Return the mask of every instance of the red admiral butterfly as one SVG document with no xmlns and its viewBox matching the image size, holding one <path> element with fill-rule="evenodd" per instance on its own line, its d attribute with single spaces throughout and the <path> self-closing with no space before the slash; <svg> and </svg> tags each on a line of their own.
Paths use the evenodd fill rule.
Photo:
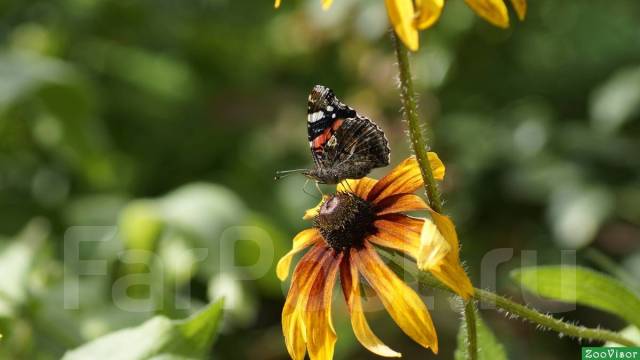
<svg viewBox="0 0 640 360">
<path fill-rule="evenodd" d="M 336 97 L 331 89 L 321 85 L 316 85 L 309 94 L 308 101 L 308 138 L 315 165 L 314 169 L 304 169 L 276 172 L 276 179 L 293 172 L 299 172 L 319 183 L 328 184 L 336 184 L 345 179 L 358 179 L 364 177 L 374 168 L 387 166 L 390 162 L 390 151 L 387 140 L 382 130 L 369 119 L 357 113 L 354 109 L 343 103 Z"/>
</svg>

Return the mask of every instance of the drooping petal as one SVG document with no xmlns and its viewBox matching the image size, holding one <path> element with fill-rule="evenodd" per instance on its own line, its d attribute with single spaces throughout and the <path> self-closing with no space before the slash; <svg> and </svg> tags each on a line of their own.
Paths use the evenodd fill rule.
<svg viewBox="0 0 640 360">
<path fill-rule="evenodd" d="M 274 8 L 276 8 L 276 9 L 280 7 L 281 1 L 282 0 L 275 0 Z"/>
<path fill-rule="evenodd" d="M 329 259 L 330 249 L 323 244 L 318 244 L 308 251 L 301 259 L 295 268 L 291 285 L 283 308 L 282 317 L 282 325 L 286 348 L 293 360 L 304 360 L 306 349 L 305 341 L 306 335 L 304 320 L 304 312 L 309 293 L 314 280 L 318 275 L 324 264 Z"/>
<path fill-rule="evenodd" d="M 367 200 L 377 203 L 390 196 L 397 194 L 409 194 L 414 192 L 423 186 L 423 180 L 419 166 L 415 156 L 411 156 L 402 162 L 389 173 L 377 182 L 373 187 L 367 196 Z M 444 178 L 445 168 L 436 153 L 429 152 L 428 157 L 433 174 L 435 179 L 440 180 Z"/>
<path fill-rule="evenodd" d="M 428 152 L 428 158 L 430 165 L 434 178 L 435 179 L 441 181 L 444 179 L 445 173 L 445 167 L 443 163 L 437 154 L 438 153 L 432 152 Z"/>
<path fill-rule="evenodd" d="M 359 275 L 356 267 L 350 259 L 352 253 L 357 250 L 351 249 L 349 255 L 344 257 L 340 267 L 341 283 L 344 295 L 349 309 L 352 327 L 356 337 L 362 345 L 370 351 L 378 355 L 386 357 L 401 357 L 401 354 L 391 349 L 382 342 L 371 330 L 365 317 L 360 296 Z"/>
<path fill-rule="evenodd" d="M 441 14 L 444 4 L 444 0 L 415 0 L 416 8 L 417 12 L 416 25 L 420 30 L 425 29 L 431 27 L 439 18 Z"/>
<path fill-rule="evenodd" d="M 341 182 L 337 185 L 337 192 L 350 192 L 366 200 L 366 197 L 369 192 L 377 182 L 377 180 L 365 177 L 361 179 L 348 179 Z"/>
<path fill-rule="evenodd" d="M 412 339 L 424 347 L 429 348 L 436 354 L 438 350 L 437 337 L 434 326 L 426 307 L 418 295 L 388 268 L 369 244 L 365 244 L 365 246 L 353 254 L 352 260 L 360 272 L 375 291 L 386 309 L 399 327 Z"/>
<path fill-rule="evenodd" d="M 329 249 L 328 261 L 324 262 L 310 289 L 306 306 L 304 319 L 306 335 L 307 349 L 311 360 L 332 360 L 334 352 L 335 344 L 337 338 L 331 318 L 331 304 L 334 285 L 341 260 L 344 254 L 343 252 L 337 253 L 333 250 Z"/>
<path fill-rule="evenodd" d="M 388 214 L 429 209 L 428 206 L 422 198 L 414 194 L 396 194 L 388 197 L 381 201 L 377 205 L 377 216 Z"/>
<path fill-rule="evenodd" d="M 512 5 L 514 8 L 520 21 L 522 21 L 525 19 L 526 15 L 527 8 L 527 4 L 526 0 L 511 0 Z"/>
<path fill-rule="evenodd" d="M 331 5 L 333 1 L 334 0 L 322 0 L 322 6 L 323 10 L 328 10 Z"/>
<path fill-rule="evenodd" d="M 368 241 L 376 245 L 400 251 L 417 260 L 420 243 L 420 232 L 424 223 L 424 219 L 410 217 L 402 214 L 390 214 L 374 221 L 375 233 L 366 238 Z"/>
<path fill-rule="evenodd" d="M 294 237 L 292 249 L 279 260 L 276 269 L 276 273 L 278 278 L 283 282 L 288 276 L 289 270 L 293 256 L 312 244 L 321 241 L 321 236 L 317 229 L 313 228 L 306 229 L 299 233 Z"/>
<path fill-rule="evenodd" d="M 321 206 L 329 197 L 328 195 L 324 195 L 318 204 L 313 208 L 306 210 L 304 216 L 303 214 L 303 219 L 305 220 L 309 220 L 314 218 L 318 215 Z"/>
<path fill-rule="evenodd" d="M 468 5 L 479 15 L 494 25 L 503 28 L 509 27 L 509 20 L 507 8 L 503 0 L 465 0 Z"/>
<path fill-rule="evenodd" d="M 396 33 L 408 49 L 415 51 L 419 48 L 419 39 L 418 32 L 413 23 L 414 19 L 414 13 L 413 0 L 385 0 L 386 7 L 390 22 Z"/>
<path fill-rule="evenodd" d="M 451 250 L 451 245 L 447 242 L 434 223 L 429 220 L 425 220 L 420 237 L 420 244 L 417 259 L 417 264 L 420 269 L 424 269 L 431 270 L 440 268 L 445 258 Z"/>
<path fill-rule="evenodd" d="M 433 232 L 433 228 L 425 225 L 428 231 L 421 236 L 421 245 L 417 264 L 420 269 L 430 271 L 433 275 L 444 283 L 463 298 L 468 299 L 473 296 L 474 290 L 472 285 L 465 271 L 460 264 L 459 251 L 459 243 L 454 224 L 449 217 L 430 210 L 431 216 L 437 232 Z"/>
</svg>

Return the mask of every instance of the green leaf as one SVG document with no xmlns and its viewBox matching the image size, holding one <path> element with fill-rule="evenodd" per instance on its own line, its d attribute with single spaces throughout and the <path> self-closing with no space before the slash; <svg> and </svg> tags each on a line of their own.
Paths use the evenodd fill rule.
<svg viewBox="0 0 640 360">
<path fill-rule="evenodd" d="M 535 294 L 557 300 L 584 305 L 615 314 L 635 325 L 640 327 L 640 299 L 619 281 L 611 277 L 583 267 L 563 266 L 543 266 L 518 269 L 510 273 L 513 279 Z"/>
<path fill-rule="evenodd" d="M 506 353 L 503 346 L 496 338 L 489 327 L 488 328 L 482 319 L 481 320 L 480 314 L 476 313 L 476 325 L 478 348 L 478 360 L 506 360 L 507 358 Z M 454 355 L 455 360 L 467 360 L 467 340 L 466 323 L 462 320 L 457 337 L 457 348 Z"/>
<path fill-rule="evenodd" d="M 163 316 L 156 316 L 137 327 L 117 331 L 99 338 L 65 354 L 63 360 L 88 359 L 140 360 L 145 359 L 204 359 L 215 339 L 221 318 L 223 301 L 221 300 L 209 305 L 199 312 L 184 320 L 171 320 Z"/>
<path fill-rule="evenodd" d="M 630 325 L 619 331 L 619 334 L 628 339 L 638 344 L 640 343 L 640 329 L 634 326 Z M 610 341 L 609 341 L 604 344 L 605 347 L 619 347 L 623 346 L 623 345 Z"/>
</svg>

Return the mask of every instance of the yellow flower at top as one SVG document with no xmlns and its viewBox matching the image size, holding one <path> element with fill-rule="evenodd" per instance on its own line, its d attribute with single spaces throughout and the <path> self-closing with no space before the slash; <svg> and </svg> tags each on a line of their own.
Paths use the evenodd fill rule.
<svg viewBox="0 0 640 360">
<path fill-rule="evenodd" d="M 294 236 L 292 250 L 280 259 L 276 269 L 279 279 L 286 280 L 294 255 L 308 249 L 296 266 L 282 314 L 282 327 L 287 349 L 292 359 L 303 360 L 308 352 L 310 360 L 332 360 L 337 337 L 332 323 L 331 310 L 334 284 L 339 279 L 355 336 L 364 347 L 375 354 L 386 357 L 398 357 L 402 355 L 388 347 L 373 333 L 366 319 L 361 298 L 364 285 L 371 288 L 398 326 L 415 342 L 437 354 L 438 346 L 436 332 L 427 308 L 420 297 L 385 264 L 378 253 L 379 248 L 395 250 L 416 261 L 419 267 L 430 272 L 466 300 L 472 297 L 474 290 L 459 260 L 458 241 L 453 224 L 449 218 L 430 209 L 426 202 L 413 193 L 423 186 L 423 179 L 416 158 L 410 156 L 380 180 L 365 177 L 357 180 L 346 180 L 338 185 L 336 194 L 328 195 L 315 208 L 307 210 L 303 218 L 313 220 L 313 226 Z M 446 170 L 436 153 L 428 153 L 435 179 L 442 180 Z M 427 210 L 431 214 L 431 219 L 408 216 L 403 212 Z"/>
<path fill-rule="evenodd" d="M 418 31 L 426 29 L 430 27 L 437 21 L 441 14 L 444 4 L 444 0 L 385 0 L 386 7 L 390 21 L 397 35 L 410 50 L 415 51 L 419 48 L 419 38 Z M 494 25 L 503 28 L 509 27 L 509 17 L 507 7 L 504 0 L 465 0 L 468 5 L 479 15 Z M 511 3 L 518 17 L 521 21 L 525 18 L 527 6 L 526 0 L 510 0 Z M 333 0 L 322 0 L 322 6 L 326 11 L 331 5 Z M 275 0 L 275 7 L 277 8 L 281 5 L 281 0 Z"/>
</svg>

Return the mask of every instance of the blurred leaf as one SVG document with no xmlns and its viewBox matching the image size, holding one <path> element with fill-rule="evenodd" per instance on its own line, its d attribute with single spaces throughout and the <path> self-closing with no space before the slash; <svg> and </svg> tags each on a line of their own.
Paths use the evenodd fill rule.
<svg viewBox="0 0 640 360">
<path fill-rule="evenodd" d="M 119 225 L 122 238 L 124 245 L 129 249 L 144 250 L 153 251 L 156 245 L 157 240 L 162 230 L 162 221 L 157 211 L 157 207 L 154 202 L 147 200 L 138 200 L 130 203 L 122 210 L 120 217 Z"/>
<path fill-rule="evenodd" d="M 215 301 L 224 298 L 225 304 L 225 317 L 227 317 L 233 322 L 243 326 L 250 325 L 255 318 L 257 306 L 253 294 L 244 286 L 243 282 L 231 273 L 220 273 L 210 279 L 208 286 L 208 297 L 211 301 Z"/>
<path fill-rule="evenodd" d="M 0 255 L 0 274 L 4 274 L 0 279 L 0 316 L 11 316 L 19 305 L 20 307 L 27 300 L 29 293 L 29 285 L 28 277 L 32 269 L 33 262 L 40 247 L 48 235 L 49 230 L 49 226 L 48 222 L 42 219 L 34 219 L 26 225 L 20 234 L 16 236 L 15 240 L 2 249 Z"/>
<path fill-rule="evenodd" d="M 511 272 L 511 277 L 517 282 L 535 294 L 552 299 L 589 306 L 615 314 L 635 325 L 640 326 L 640 299 L 620 282 L 614 278 L 583 267 L 563 266 L 542 266 L 518 269 Z"/>
<path fill-rule="evenodd" d="M 502 344 L 495 337 L 490 328 L 488 328 L 478 313 L 476 313 L 476 325 L 478 349 L 478 360 L 506 360 L 507 358 L 505 350 Z M 454 356 L 455 360 L 464 360 L 468 359 L 467 354 L 467 340 L 466 323 L 461 320 L 457 338 L 457 347 Z"/>
<path fill-rule="evenodd" d="M 150 359 L 197 359 L 204 358 L 215 339 L 222 314 L 223 300 L 211 304 L 191 317 L 185 320 L 173 321 L 163 316 L 157 316 L 147 321 L 138 327 L 121 330 L 104 336 L 66 353 L 63 359 L 67 360 L 80 359 L 108 359 L 127 360 Z"/>
<path fill-rule="evenodd" d="M 593 125 L 597 129 L 607 133 L 615 132 L 619 129 L 636 114 L 640 113 L 640 68 L 635 67 L 620 70 L 615 73 L 607 82 L 595 91 L 592 97 L 590 105 L 590 109 Z"/>
<path fill-rule="evenodd" d="M 634 326 L 628 326 L 619 332 L 620 336 L 621 335 L 627 339 L 628 339 L 636 343 L 636 344 L 640 343 L 640 329 Z M 604 344 L 605 347 L 617 347 L 624 346 L 619 344 L 609 341 Z"/>
</svg>

